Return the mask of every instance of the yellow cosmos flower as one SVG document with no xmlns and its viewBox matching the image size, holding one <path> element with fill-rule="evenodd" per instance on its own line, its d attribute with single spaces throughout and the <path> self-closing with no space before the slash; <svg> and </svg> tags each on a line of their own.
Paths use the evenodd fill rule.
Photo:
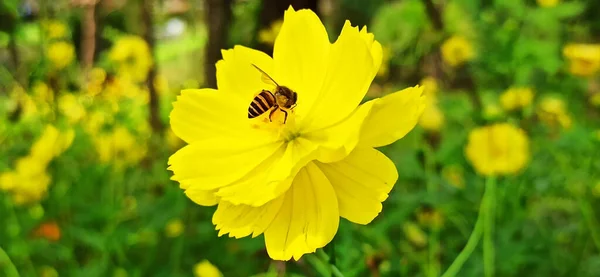
<svg viewBox="0 0 600 277">
<path fill-rule="evenodd" d="M 547 8 L 556 6 L 560 1 L 561 0 L 537 0 L 537 4 L 541 7 Z"/>
<path fill-rule="evenodd" d="M 512 111 L 517 109 L 524 108 L 528 106 L 532 103 L 534 96 L 533 90 L 531 88 L 521 87 L 513 87 L 505 91 L 500 97 L 500 102 L 504 110 L 508 111 Z"/>
<path fill-rule="evenodd" d="M 538 118 L 547 125 L 551 127 L 559 126 L 563 128 L 570 128 L 572 124 L 571 118 L 566 108 L 566 106 L 563 100 L 559 98 L 551 96 L 548 96 L 540 101 L 537 111 Z"/>
<path fill-rule="evenodd" d="M 444 42 L 441 48 L 442 58 L 446 64 L 454 67 L 462 65 L 462 64 L 471 60 L 475 57 L 475 52 L 471 43 L 466 37 L 460 36 L 455 35 L 448 39 Z"/>
<path fill-rule="evenodd" d="M 507 123 L 501 123 L 477 128 L 471 131 L 468 138 L 468 143 L 465 149 L 465 153 L 467 158 L 479 174 L 487 176 L 510 174 L 516 173 L 523 169 L 527 164 L 529 159 L 529 142 L 528 138 L 523 130 Z"/>
<path fill-rule="evenodd" d="M 199 263 L 194 266 L 194 276 L 197 277 L 221 277 L 223 276 L 219 269 L 207 260 L 203 260 L 203 261 Z"/>
<path fill-rule="evenodd" d="M 273 22 L 272 22 L 270 26 L 268 28 L 260 30 L 258 36 L 259 41 L 262 43 L 269 45 L 273 45 L 278 34 L 279 34 L 283 21 L 281 20 L 277 20 Z"/>
<path fill-rule="evenodd" d="M 149 71 L 153 64 L 152 56 L 149 48 L 146 42 L 140 36 L 127 35 L 119 38 L 112 47 L 109 53 L 109 59 L 114 62 L 117 63 L 119 75 L 129 78 L 135 82 L 139 82 L 145 80 Z"/>
<path fill-rule="evenodd" d="M 52 90 L 46 83 L 42 82 L 37 82 L 33 85 L 32 89 L 33 95 L 36 100 L 40 102 L 45 102 L 49 103 L 53 102 L 54 96 L 54 94 Z"/>
<path fill-rule="evenodd" d="M 439 89 L 439 85 L 437 80 L 433 77 L 429 76 L 430 77 L 426 77 L 421 80 L 420 85 L 423 86 L 424 91 L 424 95 L 426 95 L 428 99 L 432 99 L 437 97 L 437 93 Z"/>
<path fill-rule="evenodd" d="M 291 8 L 285 12 L 283 25 L 275 42 L 273 58 L 261 52 L 240 46 L 222 52 L 224 59 L 217 63 L 217 89 L 184 90 L 175 103 L 170 116 L 172 130 L 188 144 L 169 158 L 169 168 L 188 197 L 198 204 L 206 206 L 219 205 L 212 219 L 220 234 L 238 238 L 264 234 L 267 251 L 271 258 L 278 260 L 298 259 L 304 254 L 314 252 L 331 241 L 337 231 L 340 216 L 358 224 L 368 224 L 378 215 L 398 175 L 394 163 L 374 148 L 390 144 L 406 135 L 415 125 L 426 104 L 420 87 L 409 88 L 365 103 L 359 106 L 379 68 L 382 53 L 381 46 L 365 28 L 360 30 L 346 22 L 337 41 L 330 43 L 326 30 L 318 17 L 310 10 L 295 11 Z M 269 121 L 269 112 L 248 120 L 249 105 L 262 89 L 275 90 L 252 64 L 265 71 L 279 84 L 297 92 L 297 107 L 288 110 L 287 121 L 281 111 L 275 111 Z"/>
<path fill-rule="evenodd" d="M 174 238 L 180 236 L 183 232 L 185 228 L 184 224 L 183 223 L 180 219 L 174 219 L 170 221 L 166 224 L 165 230 L 165 234 L 167 237 Z"/>
<path fill-rule="evenodd" d="M 571 74 L 584 77 L 591 76 L 597 73 L 600 68 L 600 44 L 569 44 L 564 47 L 563 51 L 563 55 L 569 60 L 569 70 Z"/>
<path fill-rule="evenodd" d="M 391 50 L 389 47 L 382 47 L 382 61 L 378 71 L 377 74 L 378 77 L 384 78 L 388 77 L 389 72 L 391 55 L 392 55 Z"/>
<path fill-rule="evenodd" d="M 48 39 L 58 39 L 66 37 L 68 33 L 68 28 L 66 24 L 57 20 L 49 20 L 47 21 L 42 23 L 42 25 Z"/>
<path fill-rule="evenodd" d="M 73 124 L 78 122 L 85 116 L 86 112 L 85 108 L 77 96 L 71 93 L 67 93 L 59 97 L 58 104 L 59 109 L 67 118 L 70 124 Z"/>
<path fill-rule="evenodd" d="M 445 117 L 442 111 L 438 106 L 437 103 L 430 103 L 425 109 L 423 113 L 420 118 L 418 123 L 424 130 L 432 132 L 438 132 L 444 124 Z"/>
<path fill-rule="evenodd" d="M 117 126 L 111 133 L 96 135 L 94 139 L 94 143 L 99 156 L 100 161 L 106 163 L 113 162 L 117 169 L 121 169 L 126 166 L 138 163 L 146 154 L 147 150 L 144 143 L 137 138 L 126 128 L 122 126 Z"/>
<path fill-rule="evenodd" d="M 48 46 L 47 52 L 47 56 L 51 63 L 53 67 L 58 70 L 65 68 L 73 62 L 75 55 L 75 50 L 72 44 L 64 41 L 60 41 L 52 43 Z"/>
<path fill-rule="evenodd" d="M 74 130 L 71 129 L 64 132 L 62 132 L 55 127 L 51 125 L 47 125 L 44 130 L 41 136 L 31 147 L 30 154 L 37 159 L 42 162 L 48 163 L 52 159 L 58 156 L 68 149 L 72 143 L 75 135 Z"/>
</svg>

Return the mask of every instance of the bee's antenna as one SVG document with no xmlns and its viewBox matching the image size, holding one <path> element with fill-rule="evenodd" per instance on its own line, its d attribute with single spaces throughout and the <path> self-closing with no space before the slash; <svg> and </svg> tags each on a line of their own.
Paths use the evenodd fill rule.
<svg viewBox="0 0 600 277">
<path fill-rule="evenodd" d="M 278 83 L 270 76 L 264 71 L 254 64 L 251 65 L 253 66 L 258 70 L 265 75 L 279 87 Z"/>
</svg>

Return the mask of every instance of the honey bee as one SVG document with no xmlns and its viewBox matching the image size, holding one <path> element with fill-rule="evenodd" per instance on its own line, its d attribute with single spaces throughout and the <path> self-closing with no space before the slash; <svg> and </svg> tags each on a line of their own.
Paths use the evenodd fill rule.
<svg viewBox="0 0 600 277">
<path fill-rule="evenodd" d="M 297 99 L 297 93 L 285 86 L 281 86 L 265 72 L 253 63 L 252 65 L 263 74 L 263 81 L 266 81 L 275 85 L 275 89 L 274 92 L 264 89 L 253 99 L 248 108 L 248 119 L 254 118 L 271 110 L 269 114 L 269 120 L 272 121 L 271 117 L 276 110 L 282 111 L 285 115 L 284 120 L 284 125 L 287 120 L 289 110 L 293 109 L 296 105 Z"/>
</svg>

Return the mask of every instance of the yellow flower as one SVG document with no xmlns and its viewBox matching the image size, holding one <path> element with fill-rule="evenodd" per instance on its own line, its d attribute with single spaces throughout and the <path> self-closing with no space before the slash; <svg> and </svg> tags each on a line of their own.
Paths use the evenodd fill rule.
<svg viewBox="0 0 600 277">
<path fill-rule="evenodd" d="M 508 111 L 512 111 L 517 109 L 524 108 L 528 106 L 532 103 L 534 95 L 532 88 L 518 87 L 513 87 L 505 91 L 500 97 L 500 102 L 504 110 Z"/>
<path fill-rule="evenodd" d="M 42 82 L 37 82 L 33 85 L 32 90 L 34 98 L 40 102 L 45 102 L 49 103 L 53 102 L 54 94 L 51 88 L 48 87 L 46 83 Z"/>
<path fill-rule="evenodd" d="M 146 42 L 140 37 L 131 35 L 127 35 L 119 38 L 112 47 L 109 53 L 109 59 L 114 62 L 117 63 L 119 75 L 129 78 L 135 82 L 139 82 L 145 80 L 149 71 L 153 64 L 152 56 L 149 48 Z"/>
<path fill-rule="evenodd" d="M 391 54 L 391 49 L 388 47 L 382 47 L 382 61 L 378 71 L 377 74 L 378 77 L 385 78 L 387 77 L 389 73 L 390 61 L 392 53 Z"/>
<path fill-rule="evenodd" d="M 76 123 L 84 117 L 86 113 L 86 111 L 84 107 L 77 96 L 71 93 L 68 93 L 61 96 L 58 101 L 58 105 L 59 109 L 67 118 L 70 124 Z"/>
<path fill-rule="evenodd" d="M 184 224 L 183 223 L 180 219 L 174 219 L 170 221 L 166 224 L 165 231 L 165 235 L 168 237 L 172 238 L 180 236 L 183 232 L 185 228 Z"/>
<path fill-rule="evenodd" d="M 45 32 L 48 39 L 57 39 L 64 38 L 67 36 L 68 32 L 68 28 L 66 24 L 57 20 L 49 20 L 47 21 L 42 23 Z"/>
<path fill-rule="evenodd" d="M 47 162 L 32 156 L 27 156 L 17 160 L 14 171 L 3 172 L 0 176 L 0 188 L 11 193 L 15 204 L 20 205 L 27 204 L 39 201 L 46 194 L 51 178 L 46 171 Z"/>
<path fill-rule="evenodd" d="M 589 98 L 590 103 L 594 106 L 600 106 L 600 93 L 593 93 Z"/>
<path fill-rule="evenodd" d="M 241 46 L 223 52 L 224 59 L 217 63 L 217 89 L 184 90 L 175 103 L 170 118 L 172 131 L 189 144 L 170 157 L 169 168 L 188 197 L 198 204 L 206 206 L 219 205 L 212 219 L 220 234 L 238 238 L 263 234 L 269 257 L 279 260 L 299 259 L 302 255 L 313 252 L 329 243 L 337 231 L 340 217 L 359 224 L 368 224 L 378 215 L 387 196 L 398 176 L 395 164 L 375 148 L 387 145 L 405 136 L 415 125 L 425 105 L 421 87 L 412 87 L 365 103 L 359 106 L 379 68 L 382 53 L 381 46 L 365 28 L 360 30 L 346 22 L 337 41 L 332 44 L 320 19 L 310 10 L 295 11 L 291 8 L 285 12 L 283 25 L 275 42 L 273 58 L 261 52 Z M 255 96 L 264 89 L 275 90 L 273 86 L 252 64 L 265 71 L 279 84 L 297 92 L 297 106 L 287 110 L 287 121 L 283 112 L 276 110 L 269 121 L 269 112 L 252 119 L 248 118 L 249 107 Z"/>
<path fill-rule="evenodd" d="M 411 222 L 407 222 L 403 224 L 402 228 L 404 232 L 407 239 L 413 244 L 418 247 L 423 247 L 427 245 L 428 236 L 427 235 L 417 224 Z"/>
<path fill-rule="evenodd" d="M 563 51 L 563 55 L 569 60 L 569 70 L 571 74 L 584 77 L 591 76 L 597 73 L 600 68 L 600 44 L 569 44 L 564 47 Z"/>
<path fill-rule="evenodd" d="M 62 69 L 66 67 L 72 63 L 75 56 L 75 51 L 73 45 L 67 42 L 61 41 L 52 43 L 48 47 L 47 52 L 47 56 L 51 63 L 54 68 L 58 70 Z"/>
<path fill-rule="evenodd" d="M 58 156 L 68 149 L 73 141 L 75 135 L 72 129 L 62 133 L 55 127 L 51 125 L 47 125 L 44 130 L 41 136 L 31 147 L 30 154 L 35 157 L 41 161 L 49 162 L 53 158 Z"/>
<path fill-rule="evenodd" d="M 475 53 L 472 45 L 469 40 L 462 36 L 455 35 L 445 41 L 441 47 L 442 57 L 445 63 L 449 65 L 454 67 L 462 65 L 462 64 L 471 60 L 475 57 Z"/>
<path fill-rule="evenodd" d="M 106 71 L 102 68 L 94 68 L 89 71 L 87 85 L 86 83 L 87 94 L 91 96 L 95 96 L 101 92 L 103 88 L 103 84 L 107 77 Z"/>
<path fill-rule="evenodd" d="M 278 34 L 279 34 L 283 21 L 281 20 L 277 20 L 273 22 L 272 22 L 270 26 L 268 28 L 260 30 L 258 36 L 259 41 L 262 43 L 269 45 L 273 45 Z"/>
<path fill-rule="evenodd" d="M 488 120 L 496 119 L 500 117 L 503 113 L 501 108 L 496 104 L 488 104 L 486 105 L 485 105 L 483 113 L 485 119 L 486 118 Z"/>
<path fill-rule="evenodd" d="M 442 227 L 444 223 L 444 219 L 443 215 L 439 210 L 427 207 L 419 209 L 416 216 L 419 223 L 419 224 L 432 228 L 438 228 Z"/>
<path fill-rule="evenodd" d="M 572 121 L 568 113 L 563 100 L 559 98 L 551 96 L 548 96 L 540 101 L 537 111 L 538 118 L 543 122 L 552 127 L 559 125 L 563 128 L 570 128 L 572 124 Z"/>
<path fill-rule="evenodd" d="M 463 168 L 457 165 L 451 165 L 444 167 L 442 170 L 442 178 L 446 181 L 451 185 L 458 189 L 463 189 L 465 188 L 465 184 Z"/>
<path fill-rule="evenodd" d="M 556 6 L 560 1 L 561 0 L 537 0 L 537 4 L 541 7 L 546 7 L 544 8 L 552 7 Z"/>
<path fill-rule="evenodd" d="M 203 260 L 202 262 L 198 263 L 194 266 L 194 276 L 197 277 L 221 277 L 223 276 L 217 267 L 215 266 L 207 260 Z"/>
<path fill-rule="evenodd" d="M 428 99 L 433 99 L 437 97 L 437 93 L 439 89 L 438 81 L 433 77 L 429 76 L 421 80 L 420 85 L 423 86 L 424 94 L 425 95 L 426 95 Z"/>
<path fill-rule="evenodd" d="M 94 141 L 99 157 L 100 161 L 104 163 L 114 162 L 117 169 L 121 169 L 126 166 L 138 163 L 146 154 L 146 150 L 145 143 L 142 142 L 137 138 L 126 128 L 122 126 L 117 126 L 111 133 L 96 135 Z"/>
<path fill-rule="evenodd" d="M 425 109 L 418 122 L 421 127 L 427 131 L 434 132 L 438 132 L 443 125 L 445 120 L 445 117 L 443 113 L 436 103 L 430 103 Z"/>
<path fill-rule="evenodd" d="M 479 174 L 488 176 L 510 174 L 516 173 L 523 169 L 527 164 L 529 159 L 529 143 L 528 138 L 523 130 L 507 123 L 501 123 L 477 128 L 471 131 L 468 138 L 468 143 L 465 149 L 465 153 L 467 158 Z"/>
</svg>

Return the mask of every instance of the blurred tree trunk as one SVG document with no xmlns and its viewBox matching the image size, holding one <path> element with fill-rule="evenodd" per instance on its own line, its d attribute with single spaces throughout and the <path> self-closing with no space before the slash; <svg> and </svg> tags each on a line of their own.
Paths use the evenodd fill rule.
<svg viewBox="0 0 600 277">
<path fill-rule="evenodd" d="M 231 5 L 233 0 L 205 0 L 205 11 L 209 29 L 208 40 L 205 52 L 205 62 L 204 67 L 206 87 L 216 88 L 216 62 L 221 59 L 221 49 L 226 48 L 232 14 Z"/>
<path fill-rule="evenodd" d="M 96 19 L 95 12 L 97 0 L 91 0 L 93 1 L 82 2 L 83 14 L 82 22 L 81 27 L 82 34 L 81 47 L 81 66 L 86 74 L 93 65 L 96 45 Z"/>
<path fill-rule="evenodd" d="M 291 6 L 296 10 L 301 9 L 310 9 L 319 15 L 320 14 L 318 10 L 320 0 L 263 0 L 261 4 L 261 9 L 259 15 L 258 22 L 255 34 L 255 38 L 257 49 L 269 54 L 272 54 L 273 46 L 269 44 L 262 43 L 258 41 L 258 32 L 263 29 L 268 29 L 272 23 L 280 19 L 283 19 L 284 12 Z"/>
<path fill-rule="evenodd" d="M 149 93 L 149 123 L 155 135 L 156 134 L 161 134 L 163 126 L 159 116 L 159 101 L 157 91 L 154 82 L 157 71 L 157 65 L 154 52 L 155 50 L 154 24 L 153 19 L 153 11 L 154 5 L 153 0 L 141 0 L 141 10 L 142 22 L 144 29 L 144 38 L 148 45 L 154 62 L 148 73 L 146 81 Z"/>
</svg>

